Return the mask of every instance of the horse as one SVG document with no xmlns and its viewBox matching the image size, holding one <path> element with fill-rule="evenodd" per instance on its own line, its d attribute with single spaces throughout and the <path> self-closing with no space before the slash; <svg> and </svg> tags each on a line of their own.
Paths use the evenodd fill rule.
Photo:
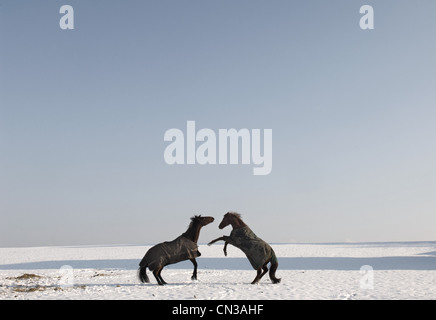
<svg viewBox="0 0 436 320">
<path fill-rule="evenodd" d="M 181 235 L 173 241 L 160 243 L 149 249 L 139 264 L 138 275 L 139 278 L 142 283 L 149 283 L 150 281 L 146 273 L 147 266 L 151 270 L 159 285 L 167 284 L 163 279 L 161 275 L 162 269 L 167 265 L 190 259 L 194 266 L 194 270 L 191 279 L 193 280 L 197 280 L 197 263 L 195 258 L 201 256 L 201 254 L 198 250 L 197 242 L 198 240 L 201 228 L 213 222 L 215 218 L 211 217 L 202 217 L 201 215 L 197 215 L 191 218 L 191 222 L 186 232 Z"/>
<path fill-rule="evenodd" d="M 273 250 L 270 245 L 255 235 L 253 231 L 242 221 L 240 214 L 232 212 L 227 212 L 219 225 L 219 229 L 222 229 L 231 224 L 233 229 L 230 236 L 224 236 L 211 241 L 207 244 L 210 245 L 221 240 L 225 241 L 224 250 L 224 255 L 227 256 L 227 246 L 229 243 L 240 249 L 245 253 L 253 268 L 258 271 L 255 278 L 252 282 L 252 284 L 257 284 L 268 271 L 267 263 L 271 263 L 269 274 L 270 279 L 274 284 L 279 283 L 281 279 L 274 277 L 278 266 L 278 260 Z"/>
</svg>

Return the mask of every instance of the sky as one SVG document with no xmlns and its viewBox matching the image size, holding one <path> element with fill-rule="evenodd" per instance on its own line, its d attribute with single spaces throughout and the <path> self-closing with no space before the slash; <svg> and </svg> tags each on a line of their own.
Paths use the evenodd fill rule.
<svg viewBox="0 0 436 320">
<path fill-rule="evenodd" d="M 22 1 L 0 0 L 0 247 L 69 245 L 152 244 L 173 239 L 185 231 L 192 215 L 201 214 L 215 217 L 215 222 L 202 230 L 199 242 L 204 243 L 230 232 L 230 227 L 219 231 L 218 225 L 226 211 L 237 211 L 258 236 L 271 243 L 303 242 L 382 241 L 434 241 L 436 220 L 436 63 L 435 18 L 436 4 L 433 0 L 403 1 L 335 0 L 331 1 L 251 0 L 73 1 Z M 170 143 L 164 140 L 165 131 L 175 128 L 187 133 L 187 121 L 195 121 L 196 129 L 209 129 L 218 134 L 220 129 L 272 129 L 272 171 L 266 175 L 253 175 L 254 164 L 166 164 L 163 153 Z M 359 8 L 370 4 L 374 10 L 374 29 L 361 30 Z M 58 11 L 63 4 L 74 8 L 74 29 L 61 29 L 59 22 L 64 15 Z"/>
</svg>

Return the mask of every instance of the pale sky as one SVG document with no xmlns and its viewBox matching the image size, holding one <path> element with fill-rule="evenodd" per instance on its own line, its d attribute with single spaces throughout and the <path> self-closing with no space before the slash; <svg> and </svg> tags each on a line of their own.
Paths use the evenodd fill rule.
<svg viewBox="0 0 436 320">
<path fill-rule="evenodd" d="M 226 211 L 237 211 L 258 236 L 269 242 L 416 241 L 435 240 L 436 210 L 436 32 L 436 1 L 367 1 L 213 0 L 113 1 L 22 1 L 0 0 L 0 246 L 82 245 L 95 244 L 151 244 L 173 239 L 185 231 L 191 216 L 198 214 L 213 216 L 217 220 L 202 231 L 199 242 L 205 243 L 218 236 L 230 233 L 230 228 L 219 230 L 218 225 Z M 254 176 L 253 165 L 168 165 L 164 160 L 164 133 L 173 127 L 186 132 L 187 121 L 195 121 L 196 129 L 272 129 L 272 170 L 269 175 Z M 74 7 L 74 30 L 61 30 L 59 8 L 65 4 Z M 371 5 L 374 9 L 374 30 L 362 30 L 359 25 L 361 5 Z"/>
</svg>

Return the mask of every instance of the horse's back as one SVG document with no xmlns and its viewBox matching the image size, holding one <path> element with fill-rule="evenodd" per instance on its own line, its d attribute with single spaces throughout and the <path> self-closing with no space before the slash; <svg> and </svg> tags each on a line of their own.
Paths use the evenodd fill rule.
<svg viewBox="0 0 436 320">
<path fill-rule="evenodd" d="M 150 270 L 152 271 L 159 267 L 175 263 L 200 256 L 198 249 L 197 244 L 183 236 L 180 236 L 172 241 L 163 242 L 156 245 L 149 249 L 140 263 L 140 266 L 147 265 Z"/>
</svg>

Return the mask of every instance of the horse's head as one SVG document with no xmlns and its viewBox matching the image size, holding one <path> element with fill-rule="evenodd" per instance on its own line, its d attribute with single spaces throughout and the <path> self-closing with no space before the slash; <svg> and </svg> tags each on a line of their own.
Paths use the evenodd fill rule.
<svg viewBox="0 0 436 320">
<path fill-rule="evenodd" d="M 214 218 L 209 216 L 202 217 L 201 215 L 196 216 L 192 217 L 191 220 L 194 223 L 199 223 L 202 227 L 207 225 L 213 222 L 214 220 Z"/>
<path fill-rule="evenodd" d="M 239 214 L 232 212 L 227 212 L 224 216 L 219 226 L 219 229 L 223 229 L 224 228 L 230 224 L 232 224 L 232 226 L 236 226 L 233 224 L 241 225 L 239 224 L 242 223 L 243 223 Z"/>
</svg>

